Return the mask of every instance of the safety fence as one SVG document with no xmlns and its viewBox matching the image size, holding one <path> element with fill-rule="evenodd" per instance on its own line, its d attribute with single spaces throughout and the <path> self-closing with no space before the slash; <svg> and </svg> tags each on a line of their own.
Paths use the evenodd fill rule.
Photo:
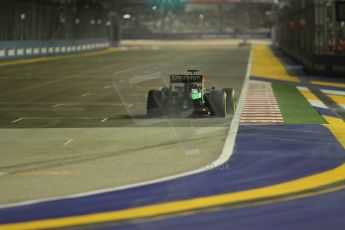
<svg viewBox="0 0 345 230">
<path fill-rule="evenodd" d="M 296 60 L 303 63 L 305 69 L 311 73 L 331 75 L 340 75 L 344 76 L 345 70 L 345 22 L 337 20 L 336 14 L 338 1 L 322 0 L 304 0 L 296 1 L 288 0 L 280 2 L 276 15 L 276 43 L 283 51 Z"/>
<path fill-rule="evenodd" d="M 116 18 L 112 17 L 107 11 L 101 9 L 85 8 L 79 8 L 64 1 L 38 1 L 0 0 L 0 41 L 35 40 L 54 40 L 77 39 L 86 39 L 104 37 L 110 37 L 116 25 Z"/>
<path fill-rule="evenodd" d="M 24 58 L 34 57 L 51 56 L 91 51 L 103 49 L 107 48 L 111 46 L 111 42 L 105 38 L 99 38 L 97 39 L 88 39 L 66 40 L 57 40 L 35 41 L 0 41 L 0 60 L 10 60 Z"/>
</svg>

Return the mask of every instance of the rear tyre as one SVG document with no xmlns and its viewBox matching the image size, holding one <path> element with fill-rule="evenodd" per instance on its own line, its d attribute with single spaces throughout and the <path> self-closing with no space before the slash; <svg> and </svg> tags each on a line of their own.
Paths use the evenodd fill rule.
<svg viewBox="0 0 345 230">
<path fill-rule="evenodd" d="M 150 90 L 148 94 L 147 103 L 147 116 L 150 117 L 155 117 L 162 116 L 163 114 L 163 95 L 162 91 L 152 90 Z"/>
<path fill-rule="evenodd" d="M 226 88 L 222 90 L 226 93 L 226 104 L 227 114 L 232 115 L 235 113 L 236 109 L 236 101 L 235 90 L 230 88 Z"/>
<path fill-rule="evenodd" d="M 211 109 L 211 115 L 214 116 L 225 117 L 226 115 L 226 93 L 223 91 L 212 91 L 210 95 L 209 96 L 209 101 Z"/>
</svg>

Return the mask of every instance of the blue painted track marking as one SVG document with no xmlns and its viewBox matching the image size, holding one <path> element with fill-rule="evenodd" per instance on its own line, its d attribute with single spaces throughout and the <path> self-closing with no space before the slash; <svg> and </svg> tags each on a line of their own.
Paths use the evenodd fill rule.
<svg viewBox="0 0 345 230">
<path fill-rule="evenodd" d="M 161 183 L 121 191 L 117 191 L 85 197 L 46 202 L 37 204 L 0 210 L 0 223 L 10 223 L 42 219 L 89 214 L 123 209 L 173 201 L 213 195 L 245 190 L 271 185 L 287 181 L 328 170 L 336 167 L 343 163 L 345 158 L 345 152 L 326 127 L 318 125 L 284 125 L 282 126 L 241 126 L 239 130 L 234 155 L 229 162 L 217 169 L 200 174 Z"/>
<path fill-rule="evenodd" d="M 128 230 L 137 229 L 196 229 L 200 230 L 205 229 L 214 229 L 257 230 L 279 229 L 280 230 L 327 230 L 343 230 L 345 225 L 345 189 L 340 191 L 307 198 L 253 207 L 242 208 L 233 210 L 226 210 L 203 213 L 147 222 L 117 225 L 118 229 L 124 229 Z M 96 228 L 97 230 L 114 229 L 114 226 L 108 225 L 109 226 Z"/>
<path fill-rule="evenodd" d="M 332 110 L 318 107 L 312 107 L 322 115 L 324 116 L 328 116 L 341 119 L 338 115 L 333 112 Z"/>
</svg>

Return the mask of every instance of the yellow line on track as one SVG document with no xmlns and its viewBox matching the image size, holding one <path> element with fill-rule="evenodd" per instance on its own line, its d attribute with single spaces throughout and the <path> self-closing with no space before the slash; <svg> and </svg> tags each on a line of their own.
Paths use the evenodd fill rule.
<svg viewBox="0 0 345 230">
<path fill-rule="evenodd" d="M 338 83 L 332 82 L 316 81 L 311 81 L 311 84 L 319 85 L 324 86 L 332 86 L 341 88 L 345 88 L 345 83 Z"/>
<path fill-rule="evenodd" d="M 313 92 L 308 91 L 300 90 L 300 93 L 308 100 L 318 100 L 320 99 L 316 97 L 315 94 L 311 93 Z"/>
<path fill-rule="evenodd" d="M 333 100 L 339 105 L 345 105 L 345 96 L 338 95 L 334 95 L 328 94 L 326 95 L 331 98 Z"/>
<path fill-rule="evenodd" d="M 6 66 L 10 66 L 24 64 L 29 64 L 43 62 L 61 60 L 73 58 L 90 57 L 95 56 L 104 55 L 115 52 L 120 51 L 120 49 L 115 48 L 111 48 L 109 49 L 96 51 L 83 53 L 73 54 L 68 54 L 59 56 L 43 57 L 32 58 L 24 59 L 9 61 L 0 62 L 0 67 Z"/>
<path fill-rule="evenodd" d="M 324 116 L 324 117 L 329 124 L 325 124 L 324 126 L 328 128 L 336 138 L 343 147 L 345 150 L 345 122 L 341 119 L 328 116 Z"/>
</svg>

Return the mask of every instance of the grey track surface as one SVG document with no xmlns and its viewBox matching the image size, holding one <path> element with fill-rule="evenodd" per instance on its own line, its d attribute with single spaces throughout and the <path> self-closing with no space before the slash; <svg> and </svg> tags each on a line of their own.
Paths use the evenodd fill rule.
<svg viewBox="0 0 345 230">
<path fill-rule="evenodd" d="M 170 72 L 180 73 L 191 68 L 200 69 L 207 77 L 207 85 L 219 88 L 232 87 L 240 94 L 248 60 L 249 49 L 232 46 L 213 46 L 193 47 L 185 46 L 162 48 L 155 50 L 136 50 L 122 51 L 100 56 L 87 57 L 5 67 L 0 67 L 0 204 L 65 195 L 118 186 L 172 175 L 201 167 L 213 161 L 219 156 L 231 122 L 231 117 L 223 118 L 147 119 L 145 113 L 146 94 L 149 89 L 157 89 L 164 85 Z M 150 80 L 150 76 L 159 76 L 159 79 Z M 129 79 L 133 80 L 122 84 Z"/>
</svg>

